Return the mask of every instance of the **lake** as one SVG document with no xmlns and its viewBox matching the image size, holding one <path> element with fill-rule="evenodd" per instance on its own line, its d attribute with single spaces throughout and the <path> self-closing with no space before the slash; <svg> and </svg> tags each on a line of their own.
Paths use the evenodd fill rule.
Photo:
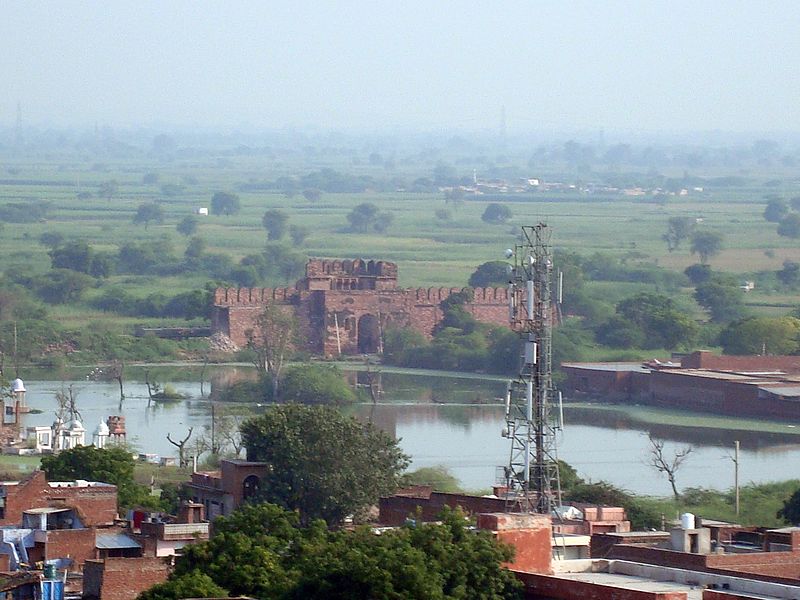
<svg viewBox="0 0 800 600">
<path fill-rule="evenodd" d="M 740 478 L 741 483 L 773 481 L 798 477 L 800 458 L 800 423 L 733 419 L 636 406 L 574 403 L 566 399 L 564 410 L 566 426 L 559 436 L 559 455 L 587 479 L 607 481 L 635 493 L 662 496 L 671 494 L 667 480 L 647 465 L 650 433 L 667 441 L 667 452 L 690 445 L 695 448 L 677 474 L 678 487 L 731 488 L 734 476 L 732 456 L 734 440 L 741 441 Z M 398 437 L 402 449 L 412 457 L 412 467 L 445 465 L 468 490 L 487 490 L 495 483 L 497 467 L 508 462 L 509 441 L 499 435 L 504 424 L 503 408 L 495 401 L 502 395 L 506 384 L 497 378 L 457 377 L 415 372 L 384 373 L 380 374 L 384 391 L 377 404 L 365 403 L 344 409 Z M 49 425 L 54 421 L 55 392 L 72 384 L 87 433 L 87 444 L 99 422 L 115 414 L 125 415 L 129 441 L 141 451 L 166 456 L 177 456 L 176 448 L 165 439 L 168 433 L 175 439 L 183 439 L 191 426 L 195 436 L 210 426 L 211 402 L 200 394 L 197 367 L 160 367 L 154 374 L 190 398 L 176 403 L 149 403 L 146 386 L 140 381 L 125 382 L 126 399 L 120 404 L 118 384 L 79 380 L 72 371 L 70 381 L 36 380 L 32 373 L 26 379 L 28 405 L 44 413 L 24 415 L 24 426 Z M 210 371 L 213 386 L 252 370 L 245 367 L 216 367 Z M 355 384 L 364 375 L 349 373 L 349 379 Z M 132 370 L 128 376 L 144 379 L 140 372 Z M 251 406 L 255 413 L 264 408 Z"/>
</svg>

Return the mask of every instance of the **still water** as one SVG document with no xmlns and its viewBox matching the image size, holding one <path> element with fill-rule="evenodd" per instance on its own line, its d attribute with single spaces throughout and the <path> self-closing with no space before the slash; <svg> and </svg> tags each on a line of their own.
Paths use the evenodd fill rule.
<svg viewBox="0 0 800 600">
<path fill-rule="evenodd" d="M 658 496 L 670 494 L 669 483 L 648 465 L 648 432 L 667 441 L 667 452 L 690 445 L 695 448 L 678 473 L 678 485 L 727 489 L 733 485 L 733 441 L 741 440 L 740 482 L 762 482 L 800 477 L 800 424 L 719 418 L 641 407 L 566 402 L 564 408 L 566 426 L 559 436 L 559 455 L 588 480 L 605 480 L 633 492 Z M 364 420 L 369 420 L 400 440 L 401 447 L 412 459 L 412 468 L 441 465 L 447 467 L 468 490 L 487 490 L 495 481 L 498 466 L 508 462 L 509 442 L 499 434 L 503 425 L 503 409 L 493 401 L 504 393 L 502 381 L 413 374 L 381 373 L 384 392 L 377 404 L 365 403 L 346 409 Z M 210 425 L 211 401 L 202 396 L 198 381 L 180 381 L 192 377 L 190 370 L 182 369 L 169 374 L 171 385 L 189 398 L 175 403 L 149 403 L 145 384 L 138 382 L 125 383 L 126 399 L 120 404 L 118 384 L 80 380 L 66 382 L 26 379 L 28 405 L 44 412 L 25 415 L 25 426 L 49 425 L 54 421 L 55 392 L 72 384 L 89 442 L 97 425 L 111 415 L 125 415 L 129 442 L 143 452 L 175 457 L 177 449 L 166 440 L 168 432 L 173 439 L 183 439 L 191 426 L 194 438 Z M 233 370 L 218 368 L 211 383 L 230 378 Z M 254 414 L 263 409 L 253 405 Z"/>
</svg>

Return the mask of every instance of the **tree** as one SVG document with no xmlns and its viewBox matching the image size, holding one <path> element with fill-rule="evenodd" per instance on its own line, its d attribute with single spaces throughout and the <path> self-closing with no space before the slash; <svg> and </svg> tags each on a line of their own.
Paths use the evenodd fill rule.
<svg viewBox="0 0 800 600">
<path fill-rule="evenodd" d="M 307 364 L 288 368 L 281 383 L 281 401 L 308 404 L 322 404 L 337 405 L 350 404 L 356 400 L 355 393 L 347 384 L 341 371 L 334 366 L 327 366 Z"/>
<path fill-rule="evenodd" d="M 696 287 L 694 294 L 696 301 L 709 312 L 712 320 L 716 322 L 725 322 L 742 317 L 746 311 L 743 300 L 744 294 L 735 282 L 730 282 L 719 279 L 713 279 Z"/>
<path fill-rule="evenodd" d="M 48 231 L 41 234 L 39 238 L 39 242 L 44 246 L 52 249 L 56 248 L 61 245 L 64 241 L 64 236 L 62 233 L 53 231 Z"/>
<path fill-rule="evenodd" d="M 510 277 L 508 270 L 510 265 L 503 261 L 490 261 L 482 264 L 473 272 L 468 281 L 469 285 L 474 288 L 501 286 L 507 285 L 509 281 Z"/>
<path fill-rule="evenodd" d="M 207 574 L 195 570 L 173 578 L 165 582 L 154 586 L 139 595 L 136 600 L 168 600 L 190 598 L 221 598 L 228 597 L 228 591 L 217 585 Z"/>
<path fill-rule="evenodd" d="M 164 213 L 162 207 L 154 202 L 146 203 L 140 204 L 133 218 L 133 224 L 144 224 L 146 230 L 151 222 L 162 223 L 164 218 Z"/>
<path fill-rule="evenodd" d="M 314 188 L 311 188 L 303 190 L 302 194 L 306 200 L 312 202 L 316 202 L 320 200 L 321 196 L 321 190 Z"/>
<path fill-rule="evenodd" d="M 522 586 L 514 575 L 502 565 L 513 558 L 513 550 L 484 531 L 472 532 L 461 511 L 446 509 L 441 516 L 441 523 L 399 527 L 377 535 L 368 527 L 328 532 L 320 521 L 303 528 L 297 514 L 270 504 L 244 505 L 229 517 L 217 517 L 211 540 L 185 547 L 167 583 L 202 572 L 229 595 L 290 600 L 397 600 L 403 598 L 440 600 L 453 599 L 511 600 L 520 598 Z M 169 592 L 150 597 L 141 595 L 140 600 L 175 600 L 191 596 L 195 588 L 177 591 L 159 586 L 155 590 Z"/>
<path fill-rule="evenodd" d="M 800 282 L 800 263 L 787 260 L 783 264 L 783 268 L 775 273 L 777 277 L 785 286 L 794 287 Z"/>
<path fill-rule="evenodd" d="M 286 235 L 289 217 L 285 212 L 279 209 L 269 209 L 264 214 L 262 218 L 262 225 L 267 231 L 268 239 L 273 241 L 282 239 Z"/>
<path fill-rule="evenodd" d="M 650 444 L 650 450 L 649 465 L 657 471 L 661 473 L 665 474 L 670 484 L 676 501 L 681 498 L 676 485 L 676 476 L 677 472 L 693 449 L 690 445 L 677 450 L 673 453 L 672 457 L 667 456 L 665 452 L 665 444 L 664 440 L 659 439 L 648 433 L 648 437 Z"/>
<path fill-rule="evenodd" d="M 706 264 L 696 264 L 691 265 L 684 270 L 684 274 L 688 277 L 692 284 L 696 285 L 707 282 L 711 279 L 713 274 L 710 266 Z"/>
<path fill-rule="evenodd" d="M 789 208 L 787 204 L 783 199 L 777 198 L 773 198 L 768 201 L 763 214 L 764 218 L 768 221 L 778 223 L 782 221 L 789 213 Z"/>
<path fill-rule="evenodd" d="M 185 236 L 191 236 L 195 234 L 197 230 L 198 226 L 198 222 L 197 218 L 193 215 L 188 215 L 177 224 L 176 227 L 177 232 Z"/>
<path fill-rule="evenodd" d="M 227 216 L 235 214 L 239 212 L 241 208 L 240 200 L 238 195 L 226 192 L 217 192 L 212 196 L 211 205 L 211 212 L 215 215 L 223 215 Z"/>
<path fill-rule="evenodd" d="M 695 219 L 688 217 L 671 217 L 668 221 L 668 226 L 667 231 L 663 237 L 667 244 L 668 251 L 672 252 L 678 248 L 683 240 L 688 238 L 695 225 Z"/>
<path fill-rule="evenodd" d="M 777 228 L 777 234 L 785 237 L 796 238 L 800 237 L 800 214 L 795 213 L 791 213 L 781 220 Z"/>
<path fill-rule="evenodd" d="M 98 189 L 98 195 L 104 197 L 109 201 L 118 191 L 119 186 L 117 180 L 110 180 L 101 184 Z"/>
<path fill-rule="evenodd" d="M 483 221 L 492 224 L 503 224 L 512 218 L 512 212 L 507 206 L 496 203 L 491 203 L 486 208 L 481 217 Z"/>
<path fill-rule="evenodd" d="M 246 331 L 248 348 L 254 352 L 254 363 L 260 374 L 271 377 L 273 389 L 273 398 L 277 400 L 280 380 L 285 363 L 294 346 L 297 324 L 292 313 L 273 303 L 267 303 L 256 321 L 254 329 Z"/>
<path fill-rule="evenodd" d="M 377 206 L 371 203 L 362 203 L 353 208 L 347 216 L 349 222 L 352 230 L 361 233 L 366 233 L 372 230 L 379 232 L 384 232 L 391 224 L 393 220 L 393 214 L 379 211 Z"/>
<path fill-rule="evenodd" d="M 179 455 L 179 465 L 182 469 L 188 466 L 188 458 L 186 454 L 186 445 L 193 432 L 193 427 L 189 427 L 187 434 L 182 440 L 173 440 L 168 432 L 166 436 L 167 440 L 178 449 Z M 150 385 L 148 382 L 148 392 L 151 398 L 155 394 L 151 392 Z"/>
<path fill-rule="evenodd" d="M 136 505 L 157 506 L 158 500 L 149 495 L 149 489 L 134 482 L 134 459 L 128 450 L 119 446 L 112 446 L 101 449 L 93 446 L 79 446 L 56 454 L 42 456 L 41 467 L 50 481 L 69 481 L 80 479 L 109 483 L 118 486 L 118 502 L 121 507 L 129 508 Z"/>
<path fill-rule="evenodd" d="M 91 266 L 93 255 L 92 249 L 86 242 L 78 241 L 74 241 L 63 245 L 55 247 L 48 252 L 51 259 L 51 265 L 53 269 L 68 269 L 82 273 L 89 273 Z"/>
<path fill-rule="evenodd" d="M 720 334 L 719 340 L 725 354 L 746 355 L 764 354 L 781 355 L 796 354 L 800 348 L 800 319 L 788 316 L 784 317 L 753 317 L 730 323 Z"/>
<path fill-rule="evenodd" d="M 776 516 L 783 519 L 788 524 L 797 526 L 796 525 L 800 524 L 800 488 L 793 493 L 791 497 L 783 502 L 783 507 L 777 512 Z"/>
<path fill-rule="evenodd" d="M 423 467 L 415 470 L 404 475 L 402 483 L 403 487 L 418 485 L 430 486 L 435 491 L 450 493 L 462 493 L 463 489 L 461 488 L 459 480 L 452 474 L 448 468 L 442 465 L 431 467 Z"/>
<path fill-rule="evenodd" d="M 298 510 L 304 524 L 321 517 L 330 525 L 338 525 L 349 515 L 358 515 L 381 496 L 392 493 L 398 485 L 400 475 L 410 462 L 393 439 L 371 425 L 365 425 L 331 407 L 290 404 L 269 407 L 262 416 L 251 419 L 244 423 L 241 430 L 248 460 L 267 462 L 268 468 L 260 484 L 262 499 L 290 510 Z"/>
<path fill-rule="evenodd" d="M 293 244 L 296 246 L 300 246 L 304 243 L 310 232 L 308 228 L 293 224 L 289 226 L 289 234 Z"/>
<path fill-rule="evenodd" d="M 697 333 L 697 326 L 694 321 L 676 308 L 673 301 L 669 297 L 659 294 L 644 292 L 619 302 L 616 308 L 616 313 L 623 319 L 615 321 L 619 332 L 606 331 L 611 337 L 619 339 L 620 332 L 624 331 L 631 325 L 637 326 L 641 332 L 638 343 L 631 339 L 631 346 L 624 345 L 621 347 L 631 347 L 635 342 L 650 348 L 661 347 L 672 349 L 681 345 L 690 345 Z"/>
<path fill-rule="evenodd" d="M 707 231 L 699 231 L 693 233 L 691 237 L 691 253 L 699 256 L 702 264 L 706 264 L 710 258 L 719 253 L 722 247 L 723 240 L 723 236 L 717 232 Z"/>
<path fill-rule="evenodd" d="M 94 281 L 89 275 L 67 269 L 53 269 L 48 272 L 35 278 L 32 282 L 33 287 L 37 295 L 46 302 L 52 304 L 63 304 L 78 301 L 83 293 Z"/>
</svg>

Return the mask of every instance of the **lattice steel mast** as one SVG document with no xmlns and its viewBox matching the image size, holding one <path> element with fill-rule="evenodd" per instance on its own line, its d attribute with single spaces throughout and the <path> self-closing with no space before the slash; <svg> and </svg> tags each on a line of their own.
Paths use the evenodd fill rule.
<svg viewBox="0 0 800 600">
<path fill-rule="evenodd" d="M 561 426 L 552 419 L 551 407 L 557 396 L 552 381 L 552 345 L 553 299 L 550 294 L 553 265 L 550 241 L 551 231 L 546 224 L 540 223 L 535 226 L 523 226 L 520 242 L 506 254 L 515 261 L 510 273 L 509 290 L 509 317 L 512 328 L 520 335 L 521 343 L 520 369 L 517 378 L 508 383 L 506 398 L 506 427 L 502 433 L 511 440 L 511 451 L 508 465 L 505 469 L 508 508 L 516 508 L 523 511 L 549 514 L 560 501 L 555 431 Z"/>
</svg>

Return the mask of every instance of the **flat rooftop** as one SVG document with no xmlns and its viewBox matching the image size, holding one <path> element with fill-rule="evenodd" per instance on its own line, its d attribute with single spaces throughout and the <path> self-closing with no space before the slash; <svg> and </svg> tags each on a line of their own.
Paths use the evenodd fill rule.
<svg viewBox="0 0 800 600">
<path fill-rule="evenodd" d="M 695 586 L 667 581 L 658 581 L 642 577 L 613 573 L 598 572 L 596 573 L 584 572 L 576 573 L 557 573 L 552 576 L 561 579 L 608 586 L 624 589 L 655 593 L 667 593 L 682 592 L 687 594 L 687 600 L 702 600 L 702 590 L 699 586 Z"/>
<path fill-rule="evenodd" d="M 652 370 L 646 367 L 640 362 L 628 362 L 608 363 L 598 362 L 596 363 L 562 363 L 562 367 L 592 370 L 597 371 L 622 372 L 631 372 L 648 373 Z"/>
</svg>

